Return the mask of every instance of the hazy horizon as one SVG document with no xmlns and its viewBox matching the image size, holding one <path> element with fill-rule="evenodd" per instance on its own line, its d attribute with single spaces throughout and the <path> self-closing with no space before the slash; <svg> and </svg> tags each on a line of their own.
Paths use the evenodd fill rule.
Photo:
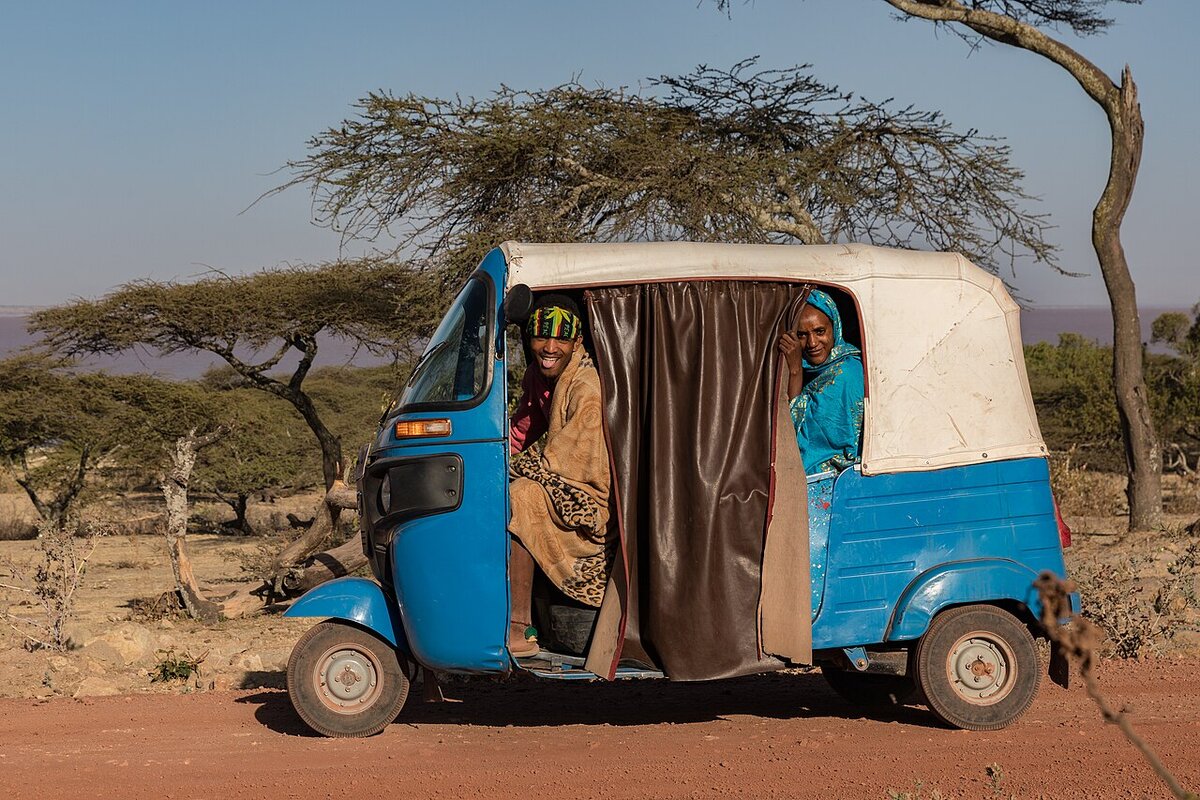
<svg viewBox="0 0 1200 800">
<path fill-rule="evenodd" d="M 1056 344 L 1061 333 L 1073 332 L 1103 344 L 1111 344 L 1111 313 L 1107 307 L 1089 306 L 1027 308 L 1023 310 L 1021 320 L 1023 342 L 1028 345 L 1044 341 Z M 118 374 L 149 373 L 176 379 L 193 379 L 201 377 L 207 369 L 225 363 L 217 357 L 202 352 L 182 353 L 160 356 L 142 349 L 113 357 L 93 358 L 84 363 L 89 368 L 107 370 Z M 331 336 L 322 336 L 315 365 L 319 367 L 346 365 L 364 366 L 386 363 L 386 360 L 362 350 L 356 353 L 351 343 Z M 35 342 L 25 329 L 25 316 L 5 315 L 2 310 L 13 307 L 0 306 L 0 359 Z M 1174 311 L 1189 313 L 1189 309 L 1173 306 L 1143 306 L 1140 311 L 1143 342 L 1149 342 L 1151 324 L 1159 314 Z M 294 355 L 291 360 L 280 364 L 280 371 L 290 368 L 296 359 Z M 1163 352 L 1163 347 L 1151 347 L 1153 352 Z"/>
</svg>

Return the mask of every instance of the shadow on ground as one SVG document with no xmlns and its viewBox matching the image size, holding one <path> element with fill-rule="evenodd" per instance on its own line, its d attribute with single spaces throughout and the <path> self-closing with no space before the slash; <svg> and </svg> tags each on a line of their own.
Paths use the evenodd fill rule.
<svg viewBox="0 0 1200 800">
<path fill-rule="evenodd" d="M 740 715 L 777 719 L 833 718 L 866 719 L 925 727 L 941 727 L 926 709 L 914 706 L 880 709 L 852 706 L 835 694 L 819 674 L 782 674 L 778 673 L 701 683 L 675 683 L 664 680 L 624 680 L 611 683 L 554 681 L 527 677 L 454 679 L 443 686 L 446 703 L 424 703 L 421 683 L 415 684 L 395 724 L 444 724 L 499 727 L 551 727 L 576 724 L 626 726 L 700 723 Z M 293 710 L 286 691 L 267 690 L 240 698 L 237 702 L 258 704 L 256 719 L 270 730 L 291 735 L 313 735 Z"/>
</svg>

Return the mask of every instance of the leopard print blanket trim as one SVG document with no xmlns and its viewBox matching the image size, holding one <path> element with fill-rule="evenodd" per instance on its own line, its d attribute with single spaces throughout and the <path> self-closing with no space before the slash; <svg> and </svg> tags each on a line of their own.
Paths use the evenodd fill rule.
<svg viewBox="0 0 1200 800">
<path fill-rule="evenodd" d="M 547 469 L 543 463 L 540 443 L 535 443 L 511 459 L 510 467 L 514 476 L 527 478 L 540 484 L 546 491 L 557 514 L 566 526 L 591 541 L 599 543 L 605 540 L 605 531 L 601 523 L 601 509 L 596 500 L 585 492 L 569 484 L 558 475 Z"/>
<path fill-rule="evenodd" d="M 594 607 L 601 605 L 615 550 L 615 542 L 606 541 L 605 531 L 600 522 L 600 506 L 591 496 L 565 482 L 560 476 L 547 470 L 542 461 L 540 444 L 534 444 L 511 460 L 510 465 L 513 475 L 533 480 L 544 487 L 556 512 L 565 525 L 587 540 L 604 544 L 604 549 L 590 556 L 575 558 L 571 566 L 572 576 L 563 579 L 560 588 L 568 597 Z"/>
</svg>

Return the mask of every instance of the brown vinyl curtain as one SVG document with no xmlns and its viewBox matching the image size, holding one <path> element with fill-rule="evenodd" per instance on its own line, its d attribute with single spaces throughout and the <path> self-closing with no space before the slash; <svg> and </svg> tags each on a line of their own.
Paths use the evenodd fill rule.
<svg viewBox="0 0 1200 800">
<path fill-rule="evenodd" d="M 757 617 L 770 484 L 774 399 L 777 395 L 777 331 L 801 289 L 793 284 L 725 281 L 646 284 L 590 290 L 586 295 L 591 328 L 604 395 L 615 478 L 615 510 L 622 529 L 622 551 L 628 571 L 625 636 L 621 656 L 654 664 L 674 680 L 706 680 L 777 669 L 782 663 L 759 652 Z M 804 494 L 803 484 L 791 489 Z"/>
</svg>

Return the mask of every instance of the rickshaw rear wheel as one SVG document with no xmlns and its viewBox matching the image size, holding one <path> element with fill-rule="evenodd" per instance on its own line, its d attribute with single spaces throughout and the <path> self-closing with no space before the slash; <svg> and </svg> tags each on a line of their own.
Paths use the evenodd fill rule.
<svg viewBox="0 0 1200 800">
<path fill-rule="evenodd" d="M 916 701 L 918 692 L 910 676 L 875 673 L 864 673 L 843 669 L 834 666 L 822 665 L 822 674 L 830 686 L 841 698 L 854 705 L 878 708 L 887 708 L 901 706 Z"/>
<path fill-rule="evenodd" d="M 1031 632 L 1021 621 L 1005 610 L 986 604 L 952 608 L 936 616 L 917 646 L 913 660 L 916 684 L 924 695 L 930 709 L 940 720 L 953 727 L 980 731 L 997 730 L 1014 722 L 1030 707 L 1039 688 L 1041 676 L 1040 661 Z"/>
<path fill-rule="evenodd" d="M 315 731 L 327 737 L 364 737 L 378 734 L 395 719 L 407 699 L 410 683 L 396 650 L 385 641 L 361 628 L 336 621 L 325 621 L 308 630 L 295 645 L 288 662 L 287 679 L 289 695 L 296 712 Z"/>
</svg>

